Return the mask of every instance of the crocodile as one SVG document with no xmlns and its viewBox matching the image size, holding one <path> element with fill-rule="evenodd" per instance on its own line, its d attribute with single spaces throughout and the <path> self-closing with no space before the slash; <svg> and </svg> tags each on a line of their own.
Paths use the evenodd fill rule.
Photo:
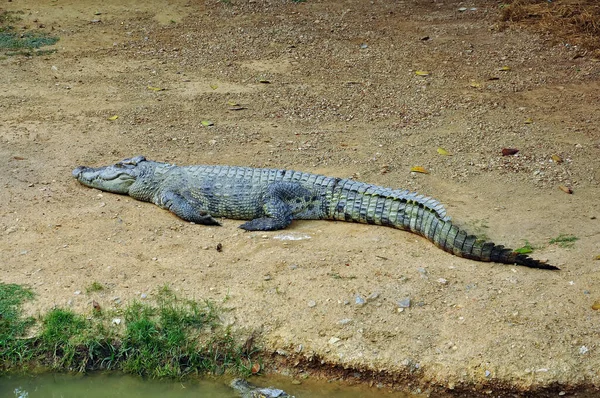
<svg viewBox="0 0 600 398">
<path fill-rule="evenodd" d="M 249 231 L 268 231 L 284 229 L 294 220 L 336 220 L 388 226 L 421 235 L 445 251 L 457 256 L 478 261 L 520 265 L 533 268 L 556 270 L 560 268 L 466 233 L 452 222 L 443 205 L 435 199 L 406 190 L 392 189 L 353 180 L 291 170 L 211 165 L 182 166 L 148 160 L 143 155 L 121 160 L 113 165 L 98 168 L 79 166 L 71 173 L 82 184 L 105 191 L 128 195 L 138 200 L 153 203 L 172 212 L 183 220 L 203 225 L 220 225 L 216 218 L 248 220 L 239 227 Z"/>
</svg>

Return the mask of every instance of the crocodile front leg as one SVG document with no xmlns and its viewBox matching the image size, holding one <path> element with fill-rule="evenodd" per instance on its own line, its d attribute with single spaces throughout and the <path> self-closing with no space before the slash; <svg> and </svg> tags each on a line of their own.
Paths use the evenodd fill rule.
<svg viewBox="0 0 600 398">
<path fill-rule="evenodd" d="M 157 205 L 174 213 L 183 220 L 205 225 L 222 225 L 203 209 L 199 201 L 192 198 L 186 197 L 178 193 L 171 191 L 167 191 L 162 193 L 157 203 Z"/>
<path fill-rule="evenodd" d="M 268 185 L 262 198 L 263 204 L 262 204 L 264 215 L 263 217 L 256 218 L 241 225 L 240 228 L 250 231 L 268 231 L 284 229 L 290 224 L 293 219 L 293 215 L 301 212 L 310 207 L 315 199 L 315 195 L 309 190 L 305 188 L 300 184 L 295 182 L 275 182 Z"/>
</svg>

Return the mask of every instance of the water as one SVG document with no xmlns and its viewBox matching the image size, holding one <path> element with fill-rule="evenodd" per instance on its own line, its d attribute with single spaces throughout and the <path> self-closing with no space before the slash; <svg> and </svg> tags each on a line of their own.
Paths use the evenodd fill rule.
<svg viewBox="0 0 600 398">
<path fill-rule="evenodd" d="M 168 381 L 148 380 L 133 376 L 118 374 L 101 374 L 83 375 L 85 376 L 58 374 L 24 375 L 0 376 L 0 397 L 5 398 L 157 398 L 233 398 L 238 396 L 228 385 L 231 379 L 202 379 L 182 381 Z M 384 397 L 405 398 L 406 395 L 363 386 L 351 387 L 335 383 L 304 381 L 299 385 L 293 385 L 290 379 L 284 378 L 253 378 L 249 381 L 260 386 L 273 386 L 284 390 L 297 398 L 307 397 L 316 398 L 379 398 Z"/>
</svg>

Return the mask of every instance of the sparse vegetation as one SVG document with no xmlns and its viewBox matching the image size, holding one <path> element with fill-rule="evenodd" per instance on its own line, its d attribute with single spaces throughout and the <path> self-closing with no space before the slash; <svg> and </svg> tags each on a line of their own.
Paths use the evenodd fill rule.
<svg viewBox="0 0 600 398">
<path fill-rule="evenodd" d="M 525 240 L 525 244 L 521 247 L 514 250 L 517 253 L 524 254 L 528 254 L 533 252 L 534 250 L 529 241 Z"/>
<path fill-rule="evenodd" d="M 595 0 L 581 0 L 576 2 L 561 0 L 552 1 L 544 0 L 514 0 L 501 5 L 502 11 L 501 19 L 507 22 L 524 24 L 537 31 L 552 34 L 556 39 L 561 40 L 571 46 L 581 46 L 583 49 L 593 51 L 596 55 L 600 55 L 600 4 Z"/>
<path fill-rule="evenodd" d="M 104 285 L 103 285 L 98 282 L 94 281 L 90 286 L 86 288 L 86 292 L 88 293 L 97 292 L 103 291 L 105 289 Z"/>
<path fill-rule="evenodd" d="M 574 246 L 574 242 L 578 240 L 579 238 L 575 236 L 571 235 L 564 234 L 560 234 L 558 237 L 554 238 L 549 241 L 550 244 L 558 244 L 560 247 L 565 248 L 569 248 Z"/>
<path fill-rule="evenodd" d="M 12 24 L 20 21 L 22 12 L 0 11 L 0 50 L 8 50 L 5 54 L 10 56 L 17 55 L 24 55 L 28 56 L 35 55 L 45 55 L 56 52 L 56 50 L 39 50 L 40 47 L 55 45 L 59 38 L 42 31 L 28 31 L 20 32 L 15 29 Z"/>
<path fill-rule="evenodd" d="M 179 299 L 168 287 L 161 288 L 154 303 L 134 302 L 121 310 L 103 313 L 93 317 L 86 317 L 67 309 L 55 308 L 41 318 L 39 333 L 25 338 L 26 333 L 35 322 L 33 318 L 22 318 L 20 307 L 23 301 L 34 297 L 30 291 L 17 285 L 0 284 L 0 342 L 1 370 L 20 369 L 35 366 L 48 367 L 52 369 L 82 372 L 104 369 L 117 370 L 152 377 L 182 377 L 191 373 L 220 373 L 229 372 L 245 376 L 249 375 L 258 352 L 257 348 L 238 343 L 231 331 L 219 322 L 219 309 L 210 301 L 199 302 Z"/>
</svg>

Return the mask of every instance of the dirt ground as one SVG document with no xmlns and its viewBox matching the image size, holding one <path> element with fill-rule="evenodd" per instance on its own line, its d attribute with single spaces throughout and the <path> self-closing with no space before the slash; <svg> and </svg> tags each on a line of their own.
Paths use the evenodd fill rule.
<svg viewBox="0 0 600 398">
<path fill-rule="evenodd" d="M 315 1 L 300 2 L 249 0 L 143 2 L 70 0 L 42 2 L 16 0 L 2 3 L 4 10 L 25 12 L 17 26 L 26 31 L 42 30 L 60 36 L 55 55 L 0 57 L 0 281 L 30 285 L 38 297 L 29 309 L 34 314 L 62 305 L 89 314 L 93 299 L 108 309 L 152 294 L 166 283 L 183 297 L 213 299 L 230 309 L 223 318 L 243 334 L 260 331 L 260 344 L 275 354 L 390 375 L 399 381 L 392 386 L 416 393 L 469 388 L 493 392 L 498 387 L 560 391 L 600 386 L 600 312 L 591 308 L 600 298 L 600 138 L 600 63 L 572 45 L 499 24 L 497 1 Z M 83 187 L 70 176 L 77 165 L 103 166 L 140 153 L 154 160 L 188 164 L 223 164 L 296 169 L 419 191 L 442 201 L 457 224 L 513 248 L 531 244 L 534 256 L 562 268 L 555 272 L 465 260 L 445 253 L 423 238 L 390 228 L 329 221 L 295 221 L 287 231 L 248 234 L 237 228 L 239 220 L 223 220 L 222 228 L 188 224 L 153 205 Z M 563 233 L 579 238 L 573 243 L 549 243 Z M 502 157 L 502 148 L 519 148 L 518 155 Z M 87 292 L 94 281 L 107 287 L 101 292 Z M 423 166 L 430 174 L 410 173 L 412 166 Z M 301 378 L 302 370 L 283 370 Z M 409 297 L 410 309 L 398 304 Z M 453 156 L 438 154 L 440 146 Z"/>
</svg>

